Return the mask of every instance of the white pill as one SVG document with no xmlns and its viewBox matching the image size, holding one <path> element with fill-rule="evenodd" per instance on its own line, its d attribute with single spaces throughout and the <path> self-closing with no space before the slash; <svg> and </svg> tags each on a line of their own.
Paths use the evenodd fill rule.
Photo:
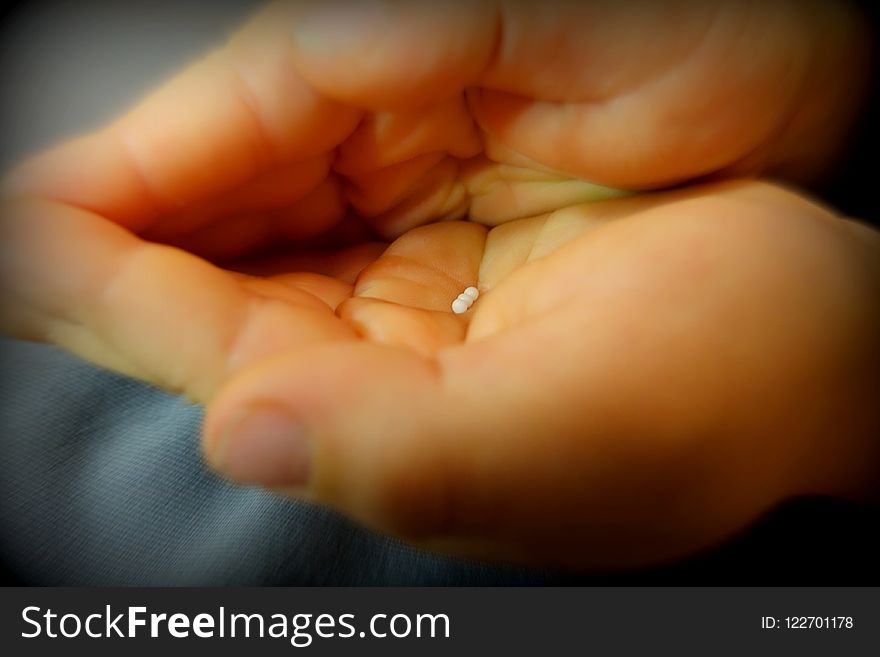
<svg viewBox="0 0 880 657">
<path fill-rule="evenodd" d="M 473 301 L 473 298 L 469 296 L 464 294 L 460 294 L 457 298 L 467 303 L 468 306 L 472 305 Z"/>
<path fill-rule="evenodd" d="M 463 294 L 468 296 L 475 301 L 479 295 L 479 291 L 476 287 L 470 286 L 464 290 Z"/>
<path fill-rule="evenodd" d="M 455 314 L 462 314 L 468 310 L 469 304 L 457 297 L 452 303 L 452 309 Z"/>
</svg>

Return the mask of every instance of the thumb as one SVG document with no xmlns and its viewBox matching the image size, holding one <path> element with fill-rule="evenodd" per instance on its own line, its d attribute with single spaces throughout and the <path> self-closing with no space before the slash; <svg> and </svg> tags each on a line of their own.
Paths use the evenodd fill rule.
<svg viewBox="0 0 880 657">
<path fill-rule="evenodd" d="M 451 472 L 446 461 L 456 450 L 455 439 L 445 429 L 447 395 L 437 363 L 406 350 L 358 341 L 335 349 L 309 348 L 290 352 L 254 367 L 232 381 L 208 407 L 204 433 L 205 458 L 226 476 L 244 483 L 254 483 L 306 496 L 339 509 L 367 523 L 395 533 L 413 535 L 435 530 L 443 513 L 445 479 Z"/>
</svg>

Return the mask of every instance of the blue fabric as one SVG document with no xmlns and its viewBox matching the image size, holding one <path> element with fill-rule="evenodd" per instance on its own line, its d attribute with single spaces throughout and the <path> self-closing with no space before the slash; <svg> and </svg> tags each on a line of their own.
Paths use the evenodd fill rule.
<svg viewBox="0 0 880 657">
<path fill-rule="evenodd" d="M 26 583 L 53 585 L 441 585 L 526 584 L 545 582 L 541 574 L 460 561 L 428 554 L 368 531 L 335 514 L 308 504 L 282 499 L 259 489 L 234 485 L 208 472 L 201 460 L 198 443 L 202 409 L 141 383 L 103 371 L 50 347 L 0 338 L 0 557 Z"/>
</svg>

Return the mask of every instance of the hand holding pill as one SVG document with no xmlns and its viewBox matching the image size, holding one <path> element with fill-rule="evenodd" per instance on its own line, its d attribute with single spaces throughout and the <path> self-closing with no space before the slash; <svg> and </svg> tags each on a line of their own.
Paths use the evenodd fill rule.
<svg viewBox="0 0 880 657">
<path fill-rule="evenodd" d="M 0 234 L 1 328 L 15 337 L 52 343 L 91 361 L 206 404 L 204 447 L 209 464 L 227 477 L 314 500 L 419 545 L 468 556 L 583 570 L 655 563 L 715 544 L 791 495 L 814 492 L 863 498 L 878 472 L 876 397 L 880 391 L 880 241 L 875 230 L 840 216 L 797 190 L 753 179 L 765 175 L 793 184 L 822 179 L 861 104 L 869 40 L 857 12 L 846 4 L 718 2 L 632 7 L 627 3 L 403 3 L 390 12 L 373 3 L 279 2 L 268 5 L 236 34 L 107 126 L 34 156 L 4 176 Z"/>
</svg>

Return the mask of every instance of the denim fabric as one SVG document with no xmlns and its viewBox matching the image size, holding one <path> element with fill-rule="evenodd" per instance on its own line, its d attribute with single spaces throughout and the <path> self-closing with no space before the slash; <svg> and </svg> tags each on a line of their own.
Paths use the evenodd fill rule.
<svg viewBox="0 0 880 657">
<path fill-rule="evenodd" d="M 201 460 L 198 443 L 202 408 L 132 380 L 103 371 L 50 347 L 0 338 L 0 557 L 24 582 L 51 585 L 463 585 L 540 583 L 541 575 L 449 559 L 422 552 L 366 530 L 337 515 L 309 504 L 281 499 L 260 489 L 236 486 L 209 473 Z"/>
</svg>

